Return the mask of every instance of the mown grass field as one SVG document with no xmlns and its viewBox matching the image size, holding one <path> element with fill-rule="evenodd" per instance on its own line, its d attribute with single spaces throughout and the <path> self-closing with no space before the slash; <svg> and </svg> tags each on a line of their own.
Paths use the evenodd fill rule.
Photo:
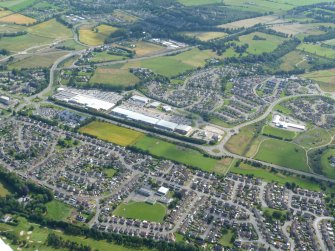
<svg viewBox="0 0 335 251">
<path fill-rule="evenodd" d="M 33 55 L 17 61 L 8 65 L 8 67 L 10 70 L 14 69 L 29 68 L 48 67 L 52 66 L 53 63 L 59 58 L 66 54 L 67 54 L 67 52 L 59 51 L 61 52 L 47 53 L 49 54 L 39 55 Z"/>
<path fill-rule="evenodd" d="M 5 7 L 13 11 L 20 11 L 24 9 L 33 5 L 38 0 L 6 0 L 4 1 L 0 1 L 0 7 Z"/>
<path fill-rule="evenodd" d="M 248 44 L 249 46 L 247 50 L 248 53 L 255 54 L 260 54 L 264 52 L 271 52 L 277 48 L 281 43 L 285 41 L 285 38 L 279 37 L 280 36 L 271 35 L 259 32 L 256 32 L 241 36 L 239 38 L 240 42 L 236 43 L 240 45 L 244 44 Z M 265 39 L 266 40 L 253 40 L 254 36 L 258 36 Z"/>
<path fill-rule="evenodd" d="M 96 137 L 100 139 L 108 141 L 122 146 L 126 146 L 131 145 L 135 143 L 143 137 L 144 137 L 144 134 L 140 132 L 112 124 L 105 122 L 98 121 L 94 121 L 79 129 L 79 132 L 88 134 Z"/>
<path fill-rule="evenodd" d="M 331 138 L 331 136 L 329 132 L 325 129 L 319 128 L 314 128 L 302 133 L 297 137 L 294 140 L 295 143 L 303 147 L 308 149 L 313 148 L 324 145 L 330 142 Z"/>
<path fill-rule="evenodd" d="M 335 69 L 331 69 L 327 70 L 316 71 L 308 73 L 301 75 L 304 77 L 315 81 L 319 84 L 321 89 L 327 92 L 335 92 Z"/>
<path fill-rule="evenodd" d="M 176 145 L 160 139 L 149 136 L 143 137 L 134 144 L 134 146 L 150 153 L 155 156 L 161 157 L 175 161 L 187 165 L 199 168 L 206 171 L 212 172 L 217 166 L 218 161 L 211 158 L 205 157 L 199 152 L 195 150 Z"/>
<path fill-rule="evenodd" d="M 186 32 L 181 34 L 191 37 L 194 37 L 202 41 L 208 41 L 214 39 L 221 38 L 227 36 L 227 33 L 221 32 Z"/>
<path fill-rule="evenodd" d="M 26 49 L 31 47 L 49 43 L 53 42 L 52 41 L 52 39 L 44 37 L 42 37 L 30 34 L 25 35 L 13 37 L 5 37 L 0 40 L 0 48 L 1 48 L 16 52 L 22 51 Z"/>
<path fill-rule="evenodd" d="M 107 25 L 100 25 L 98 26 L 93 28 L 88 26 L 81 27 L 79 30 L 79 40 L 83 43 L 88 45 L 95 46 L 104 44 L 105 39 L 112 33 L 116 31 L 118 29 L 117 28 Z"/>
<path fill-rule="evenodd" d="M 90 79 L 90 83 L 95 84 L 106 84 L 114 86 L 124 86 L 122 87 L 132 86 L 138 83 L 140 79 L 128 71 L 130 70 L 128 69 L 118 69 L 114 68 L 100 67 L 101 68 L 97 68 L 92 78 Z"/>
<path fill-rule="evenodd" d="M 216 54 L 209 50 L 199 50 L 198 48 L 194 48 L 194 49 L 175 55 L 168 56 L 164 56 L 140 61 L 127 63 L 124 67 L 128 68 L 133 67 L 142 67 L 150 69 L 156 73 L 169 77 L 175 76 L 184 72 L 188 70 L 191 70 L 196 68 L 205 66 L 206 60 L 214 56 Z"/>
<path fill-rule="evenodd" d="M 132 251 L 135 249 L 122 246 L 118 245 L 102 240 L 97 241 L 93 239 L 82 236 L 65 235 L 62 231 L 49 229 L 33 223 L 28 222 L 25 218 L 18 217 L 19 225 L 15 226 L 8 225 L 4 223 L 0 223 L 0 231 L 9 231 L 15 234 L 18 238 L 20 242 L 24 241 L 30 244 L 20 248 L 18 250 L 19 246 L 9 243 L 13 250 L 36 251 L 36 250 L 45 251 L 66 251 L 69 249 L 57 248 L 53 248 L 46 245 L 46 241 L 49 233 L 53 233 L 67 240 L 76 242 L 76 243 L 90 246 L 92 249 L 96 249 L 100 251 Z M 149 251 L 149 249 L 145 248 L 138 248 L 139 251 Z M 35 228 L 29 234 L 29 230 L 31 226 Z M 8 239 L 4 241 L 8 244 Z"/>
<path fill-rule="evenodd" d="M 299 50 L 313 54 L 318 56 L 327 58 L 331 59 L 335 59 L 335 50 L 330 48 L 326 48 L 316 44 L 305 43 L 301 43 L 297 48 Z"/>
<path fill-rule="evenodd" d="M 293 183 L 297 185 L 302 188 L 311 190 L 316 191 L 321 191 L 319 184 L 311 181 L 309 179 L 303 178 L 298 177 L 292 174 L 286 175 L 283 174 L 275 171 L 271 171 L 270 167 L 265 169 L 261 168 L 257 168 L 244 163 L 241 163 L 239 167 L 233 166 L 230 170 L 230 172 L 243 175 L 253 175 L 254 177 L 262 179 L 267 182 L 276 182 L 281 185 L 285 185 L 286 182 Z"/>
<path fill-rule="evenodd" d="M 295 132 L 282 129 L 276 128 L 271 126 L 265 125 L 262 130 L 262 134 L 267 135 L 273 136 L 275 137 L 279 137 L 283 139 L 290 140 L 294 139 L 295 138 L 297 134 Z"/>
<path fill-rule="evenodd" d="M 310 172 L 307 162 L 306 154 L 305 150 L 301 147 L 295 144 L 286 142 L 279 140 L 273 139 L 269 139 L 262 142 L 260 146 L 259 150 L 255 157 L 255 159 L 259 160 L 289 168 L 307 172 Z"/>
<path fill-rule="evenodd" d="M 14 14 L 5 16 L 0 18 L 0 23 L 10 23 L 23 25 L 28 24 L 32 24 L 36 22 L 37 21 L 33 18 L 17 13 Z"/>
<path fill-rule="evenodd" d="M 48 218 L 60 221 L 60 220 L 64 221 L 68 220 L 66 219 L 71 216 L 72 208 L 61 201 L 54 200 L 50 202 L 49 201 L 46 205 L 47 211 L 46 217 L 48 217 Z"/>
<path fill-rule="evenodd" d="M 122 203 L 113 211 L 113 215 L 122 217 L 148 221 L 153 222 L 163 222 L 164 217 L 166 214 L 166 208 L 163 204 L 159 203 L 155 203 L 154 205 L 149 204 L 145 202 L 135 202 L 131 201 L 127 203 Z"/>
</svg>

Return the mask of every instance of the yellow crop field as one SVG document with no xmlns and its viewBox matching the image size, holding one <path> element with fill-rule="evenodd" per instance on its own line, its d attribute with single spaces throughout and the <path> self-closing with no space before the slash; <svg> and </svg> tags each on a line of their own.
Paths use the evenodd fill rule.
<svg viewBox="0 0 335 251">
<path fill-rule="evenodd" d="M 87 44 L 88 45 L 95 46 L 104 44 L 105 39 L 112 33 L 116 31 L 118 29 L 114 27 L 107 25 L 100 25 L 94 28 L 90 27 L 83 27 L 79 29 L 79 40 L 83 43 Z"/>
<path fill-rule="evenodd" d="M 16 13 L 16 14 L 9 15 L 1 17 L 0 19 L 0 23 L 5 23 L 22 24 L 32 24 L 36 22 L 37 21 L 33 18 L 28 17 L 21 14 Z"/>
<path fill-rule="evenodd" d="M 72 36 L 71 30 L 62 24 L 56 21 L 56 19 L 52 19 L 45 22 L 29 27 L 27 31 L 31 34 L 32 34 L 44 37 L 60 39 L 69 38 L 73 37 Z"/>
</svg>

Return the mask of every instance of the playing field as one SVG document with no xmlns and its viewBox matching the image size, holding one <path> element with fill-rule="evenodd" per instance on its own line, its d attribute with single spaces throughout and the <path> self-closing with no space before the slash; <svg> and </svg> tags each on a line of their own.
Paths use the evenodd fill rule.
<svg viewBox="0 0 335 251">
<path fill-rule="evenodd" d="M 79 31 L 79 40 L 83 43 L 88 45 L 95 46 L 104 44 L 105 39 L 112 33 L 116 31 L 118 29 L 114 27 L 107 25 L 100 25 L 94 28 L 86 26 L 80 28 Z"/>
<path fill-rule="evenodd" d="M 280 36 L 271 35 L 259 32 L 255 32 L 247 35 L 240 36 L 239 38 L 240 42 L 236 43 L 240 45 L 246 44 L 250 45 L 249 46 L 247 50 L 248 53 L 255 54 L 260 54 L 264 52 L 271 52 L 277 48 L 281 43 L 285 41 L 285 38 L 279 37 Z M 255 40 L 253 36 L 257 36 L 263 39 L 265 40 Z"/>
<path fill-rule="evenodd" d="M 183 34 L 190 37 L 194 37 L 202 41 L 208 41 L 214 39 L 221 38 L 227 36 L 227 33 L 221 32 L 184 32 L 186 33 L 181 33 Z"/>
<path fill-rule="evenodd" d="M 126 146 L 134 144 L 144 136 L 144 134 L 140 132 L 112 124 L 105 122 L 98 121 L 94 121 L 79 129 L 79 132 L 88 134 L 96 137 L 100 139 L 108 141 L 122 146 Z"/>
<path fill-rule="evenodd" d="M 321 45 L 305 43 L 302 43 L 296 48 L 302 51 L 310 53 L 318 56 L 327 58 L 331 59 L 335 59 L 335 50 L 330 48 L 322 47 Z"/>
<path fill-rule="evenodd" d="M 335 69 L 328 69 L 330 70 L 326 70 L 316 71 L 304 74 L 303 77 L 317 81 L 322 89 L 323 90 L 327 92 L 335 92 Z"/>
<path fill-rule="evenodd" d="M 135 202 L 131 201 L 127 203 L 122 203 L 113 211 L 113 215 L 122 217 L 148 221 L 153 222 L 163 222 L 164 217 L 166 214 L 166 208 L 163 204 L 159 203 L 155 203 L 154 205 L 149 204 L 145 202 Z"/>
<path fill-rule="evenodd" d="M 23 25 L 24 24 L 32 24 L 36 22 L 37 21 L 33 18 L 28 17 L 18 13 L 16 13 L 11 15 L 10 15 L 0 18 L 0 23 L 10 23 Z"/>
<path fill-rule="evenodd" d="M 70 218 L 71 214 L 72 208 L 64 203 L 56 200 L 52 200 L 54 201 L 49 202 L 46 204 L 47 212 L 46 217 L 47 217 L 54 220 L 61 221 L 66 221 L 69 216 Z"/>
<path fill-rule="evenodd" d="M 105 84 L 113 86 L 118 86 L 123 87 L 132 86 L 138 83 L 139 81 L 138 77 L 129 72 L 129 69 L 120 69 L 110 68 L 100 67 L 102 68 L 97 68 L 93 76 L 90 81 L 90 83 L 95 84 Z"/>
<path fill-rule="evenodd" d="M 191 70 L 196 68 L 205 66 L 206 60 L 214 56 L 216 54 L 209 50 L 202 50 L 202 51 L 197 48 L 175 55 L 171 56 L 164 56 L 135 62 L 131 62 L 124 65 L 128 68 L 133 67 L 141 67 L 150 69 L 156 73 L 169 77 L 175 76 L 184 72 L 188 70 Z"/>
<path fill-rule="evenodd" d="M 295 144 L 286 142 L 279 140 L 273 139 L 269 139 L 262 142 L 260 146 L 259 150 L 255 157 L 255 159 L 263 161 L 281 166 L 306 172 L 310 172 L 309 168 L 307 164 L 306 154 L 305 150 L 301 147 Z"/>
<path fill-rule="evenodd" d="M 187 148 L 152 137 L 148 136 L 145 136 L 135 143 L 134 146 L 146 151 L 155 156 L 161 157 L 175 161 L 187 165 L 191 166 L 196 167 L 209 172 L 213 171 L 216 166 L 218 161 L 211 158 L 205 157 L 199 152 L 193 149 Z"/>
<path fill-rule="evenodd" d="M 262 130 L 262 134 L 266 135 L 267 137 L 268 135 L 284 139 L 285 140 L 291 140 L 296 137 L 296 133 L 295 132 L 282 129 L 281 129 L 266 125 L 267 126 L 264 126 Z"/>
</svg>

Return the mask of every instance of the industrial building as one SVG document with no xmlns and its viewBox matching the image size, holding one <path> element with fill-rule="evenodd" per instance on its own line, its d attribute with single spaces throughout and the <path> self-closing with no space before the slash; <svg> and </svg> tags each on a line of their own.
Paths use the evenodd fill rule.
<svg viewBox="0 0 335 251">
<path fill-rule="evenodd" d="M 157 190 L 156 194 L 160 196 L 166 196 L 169 191 L 169 189 L 165 187 L 161 186 L 163 187 L 161 187 Z"/>
<path fill-rule="evenodd" d="M 187 125 L 183 125 L 168 121 L 161 119 L 154 118 L 137 112 L 131 111 L 127 109 L 120 107 L 116 107 L 111 110 L 111 115 L 119 117 L 125 119 L 137 122 L 154 127 L 160 129 L 172 132 L 176 132 L 185 135 L 189 133 L 192 129 L 192 127 Z"/>
<path fill-rule="evenodd" d="M 97 110 L 107 111 L 114 107 L 115 105 L 115 104 L 92 97 L 83 95 L 76 95 L 68 100 L 68 102 L 85 106 L 85 107 Z"/>
<path fill-rule="evenodd" d="M 277 114 L 275 115 L 274 116 L 272 122 L 274 123 L 276 127 L 281 128 L 287 129 L 290 128 L 301 130 L 306 130 L 306 127 L 303 125 L 296 124 L 287 122 L 279 115 Z"/>
<path fill-rule="evenodd" d="M 148 104 L 150 100 L 150 99 L 147 98 L 142 96 L 136 95 L 135 95 L 131 97 L 132 100 L 136 102 L 144 104 Z"/>
<path fill-rule="evenodd" d="M 0 103 L 2 103 L 6 105 L 9 105 L 10 103 L 10 98 L 6 96 L 0 96 Z"/>
</svg>

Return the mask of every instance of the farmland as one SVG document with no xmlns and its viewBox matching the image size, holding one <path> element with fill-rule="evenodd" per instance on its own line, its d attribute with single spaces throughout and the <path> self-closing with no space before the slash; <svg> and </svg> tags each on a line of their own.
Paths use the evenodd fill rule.
<svg viewBox="0 0 335 251">
<path fill-rule="evenodd" d="M 265 126 L 264 126 L 262 130 L 262 134 L 271 136 L 284 139 L 285 140 L 293 140 L 291 139 L 295 138 L 296 134 L 295 132 L 281 129 L 272 127 L 267 125 Z"/>
<path fill-rule="evenodd" d="M 137 57 L 141 57 L 158 53 L 162 52 L 166 50 L 166 48 L 162 46 L 156 44 L 143 41 L 139 41 L 135 43 L 134 42 L 135 48 L 134 48 Z M 127 49 L 129 49 L 128 47 Z"/>
<path fill-rule="evenodd" d="M 147 151 L 151 154 L 155 156 L 161 157 L 175 161 L 187 165 L 199 168 L 208 171 L 212 171 L 216 166 L 217 160 L 211 158 L 205 157 L 199 152 L 195 150 L 176 145 L 150 136 L 145 136 L 135 143 L 134 146 L 142 150 Z"/>
<path fill-rule="evenodd" d="M 120 69 L 110 68 L 100 67 L 102 68 L 97 68 L 93 76 L 90 81 L 90 83 L 95 84 L 104 84 L 114 86 L 118 86 L 123 87 L 132 86 L 138 83 L 140 81 L 139 80 L 136 76 L 129 72 L 129 69 Z"/>
<path fill-rule="evenodd" d="M 305 43 L 301 44 L 296 48 L 302 51 L 310 53 L 318 56 L 327 58 L 331 59 L 335 59 L 335 51 L 334 49 L 322 47 L 321 45 L 311 44 L 310 44 Z"/>
<path fill-rule="evenodd" d="M 48 20 L 48 21 L 32 26 L 27 29 L 28 33 L 42 37 L 45 37 L 59 40 L 67 38 L 71 38 L 72 36 L 71 30 L 62 24 L 53 19 Z"/>
<path fill-rule="evenodd" d="M 92 46 L 95 46 L 104 44 L 105 39 L 112 33 L 116 31 L 118 29 L 114 27 L 107 25 L 100 25 L 96 27 L 83 26 L 85 27 L 80 27 L 79 31 L 79 38 L 82 43 Z"/>
<path fill-rule="evenodd" d="M 109 123 L 97 121 L 95 121 L 81 128 L 80 128 L 79 132 L 94 136 L 100 139 L 108 141 L 119 145 L 126 146 L 134 144 L 144 136 L 144 134 L 140 132 L 122 127 L 114 125 Z"/>
<path fill-rule="evenodd" d="M 182 34 L 190 37 L 194 37 L 202 41 L 208 41 L 214 39 L 221 38 L 227 36 L 227 34 L 223 32 L 187 32 Z"/>
<path fill-rule="evenodd" d="M 155 222 L 163 222 L 163 219 L 166 213 L 166 208 L 163 204 L 157 203 L 153 205 L 143 202 L 137 202 L 130 201 L 130 202 L 121 204 L 113 211 L 113 215 L 122 217 L 148 221 Z"/>
<path fill-rule="evenodd" d="M 13 37 L 5 37 L 0 40 L 0 47 L 11 51 L 19 52 L 31 47 L 46 44 L 52 42 L 52 39 L 35 35 L 29 34 Z"/>
<path fill-rule="evenodd" d="M 1 7 L 5 7 L 13 11 L 20 11 L 34 4 L 38 0 L 4 0 L 6 1 L 1 1 L 0 4 Z"/>
<path fill-rule="evenodd" d="M 21 14 L 15 13 L 17 14 L 8 15 L 0 18 L 0 23 L 10 23 L 23 25 L 24 24 L 32 24 L 36 22 L 37 21 L 33 18 L 28 17 Z"/>
<path fill-rule="evenodd" d="M 327 70 L 324 70 L 307 73 L 303 75 L 303 77 L 314 80 L 314 81 L 318 82 L 318 83 L 323 90 L 329 92 L 334 92 L 335 90 L 335 69 L 331 69 Z"/>
<path fill-rule="evenodd" d="M 270 35 L 258 32 L 255 32 L 250 34 L 239 37 L 240 41 L 238 44 L 248 44 L 249 46 L 247 50 L 248 53 L 255 54 L 260 54 L 264 52 L 270 52 L 277 48 L 277 46 L 281 44 L 285 39 L 281 37 L 272 35 Z M 262 40 L 254 39 L 255 35 L 263 39 Z"/>
<path fill-rule="evenodd" d="M 253 26 L 257 24 L 264 24 L 273 22 L 276 20 L 278 20 L 278 17 L 269 15 L 270 16 L 262 16 L 254 18 L 246 19 L 241 20 L 225 24 L 221 25 L 219 25 L 219 27 L 224 28 L 241 28 L 243 27 L 247 28 Z"/>
<path fill-rule="evenodd" d="M 298 145 L 278 140 L 273 139 L 269 139 L 262 142 L 259 150 L 255 157 L 256 159 L 270 163 L 298 170 L 308 172 L 310 171 L 307 164 L 306 153 L 304 149 Z"/>
<path fill-rule="evenodd" d="M 195 6 L 199 5 L 216 4 L 221 3 L 224 1 L 220 0 L 177 0 L 181 3 L 186 6 Z"/>
</svg>

